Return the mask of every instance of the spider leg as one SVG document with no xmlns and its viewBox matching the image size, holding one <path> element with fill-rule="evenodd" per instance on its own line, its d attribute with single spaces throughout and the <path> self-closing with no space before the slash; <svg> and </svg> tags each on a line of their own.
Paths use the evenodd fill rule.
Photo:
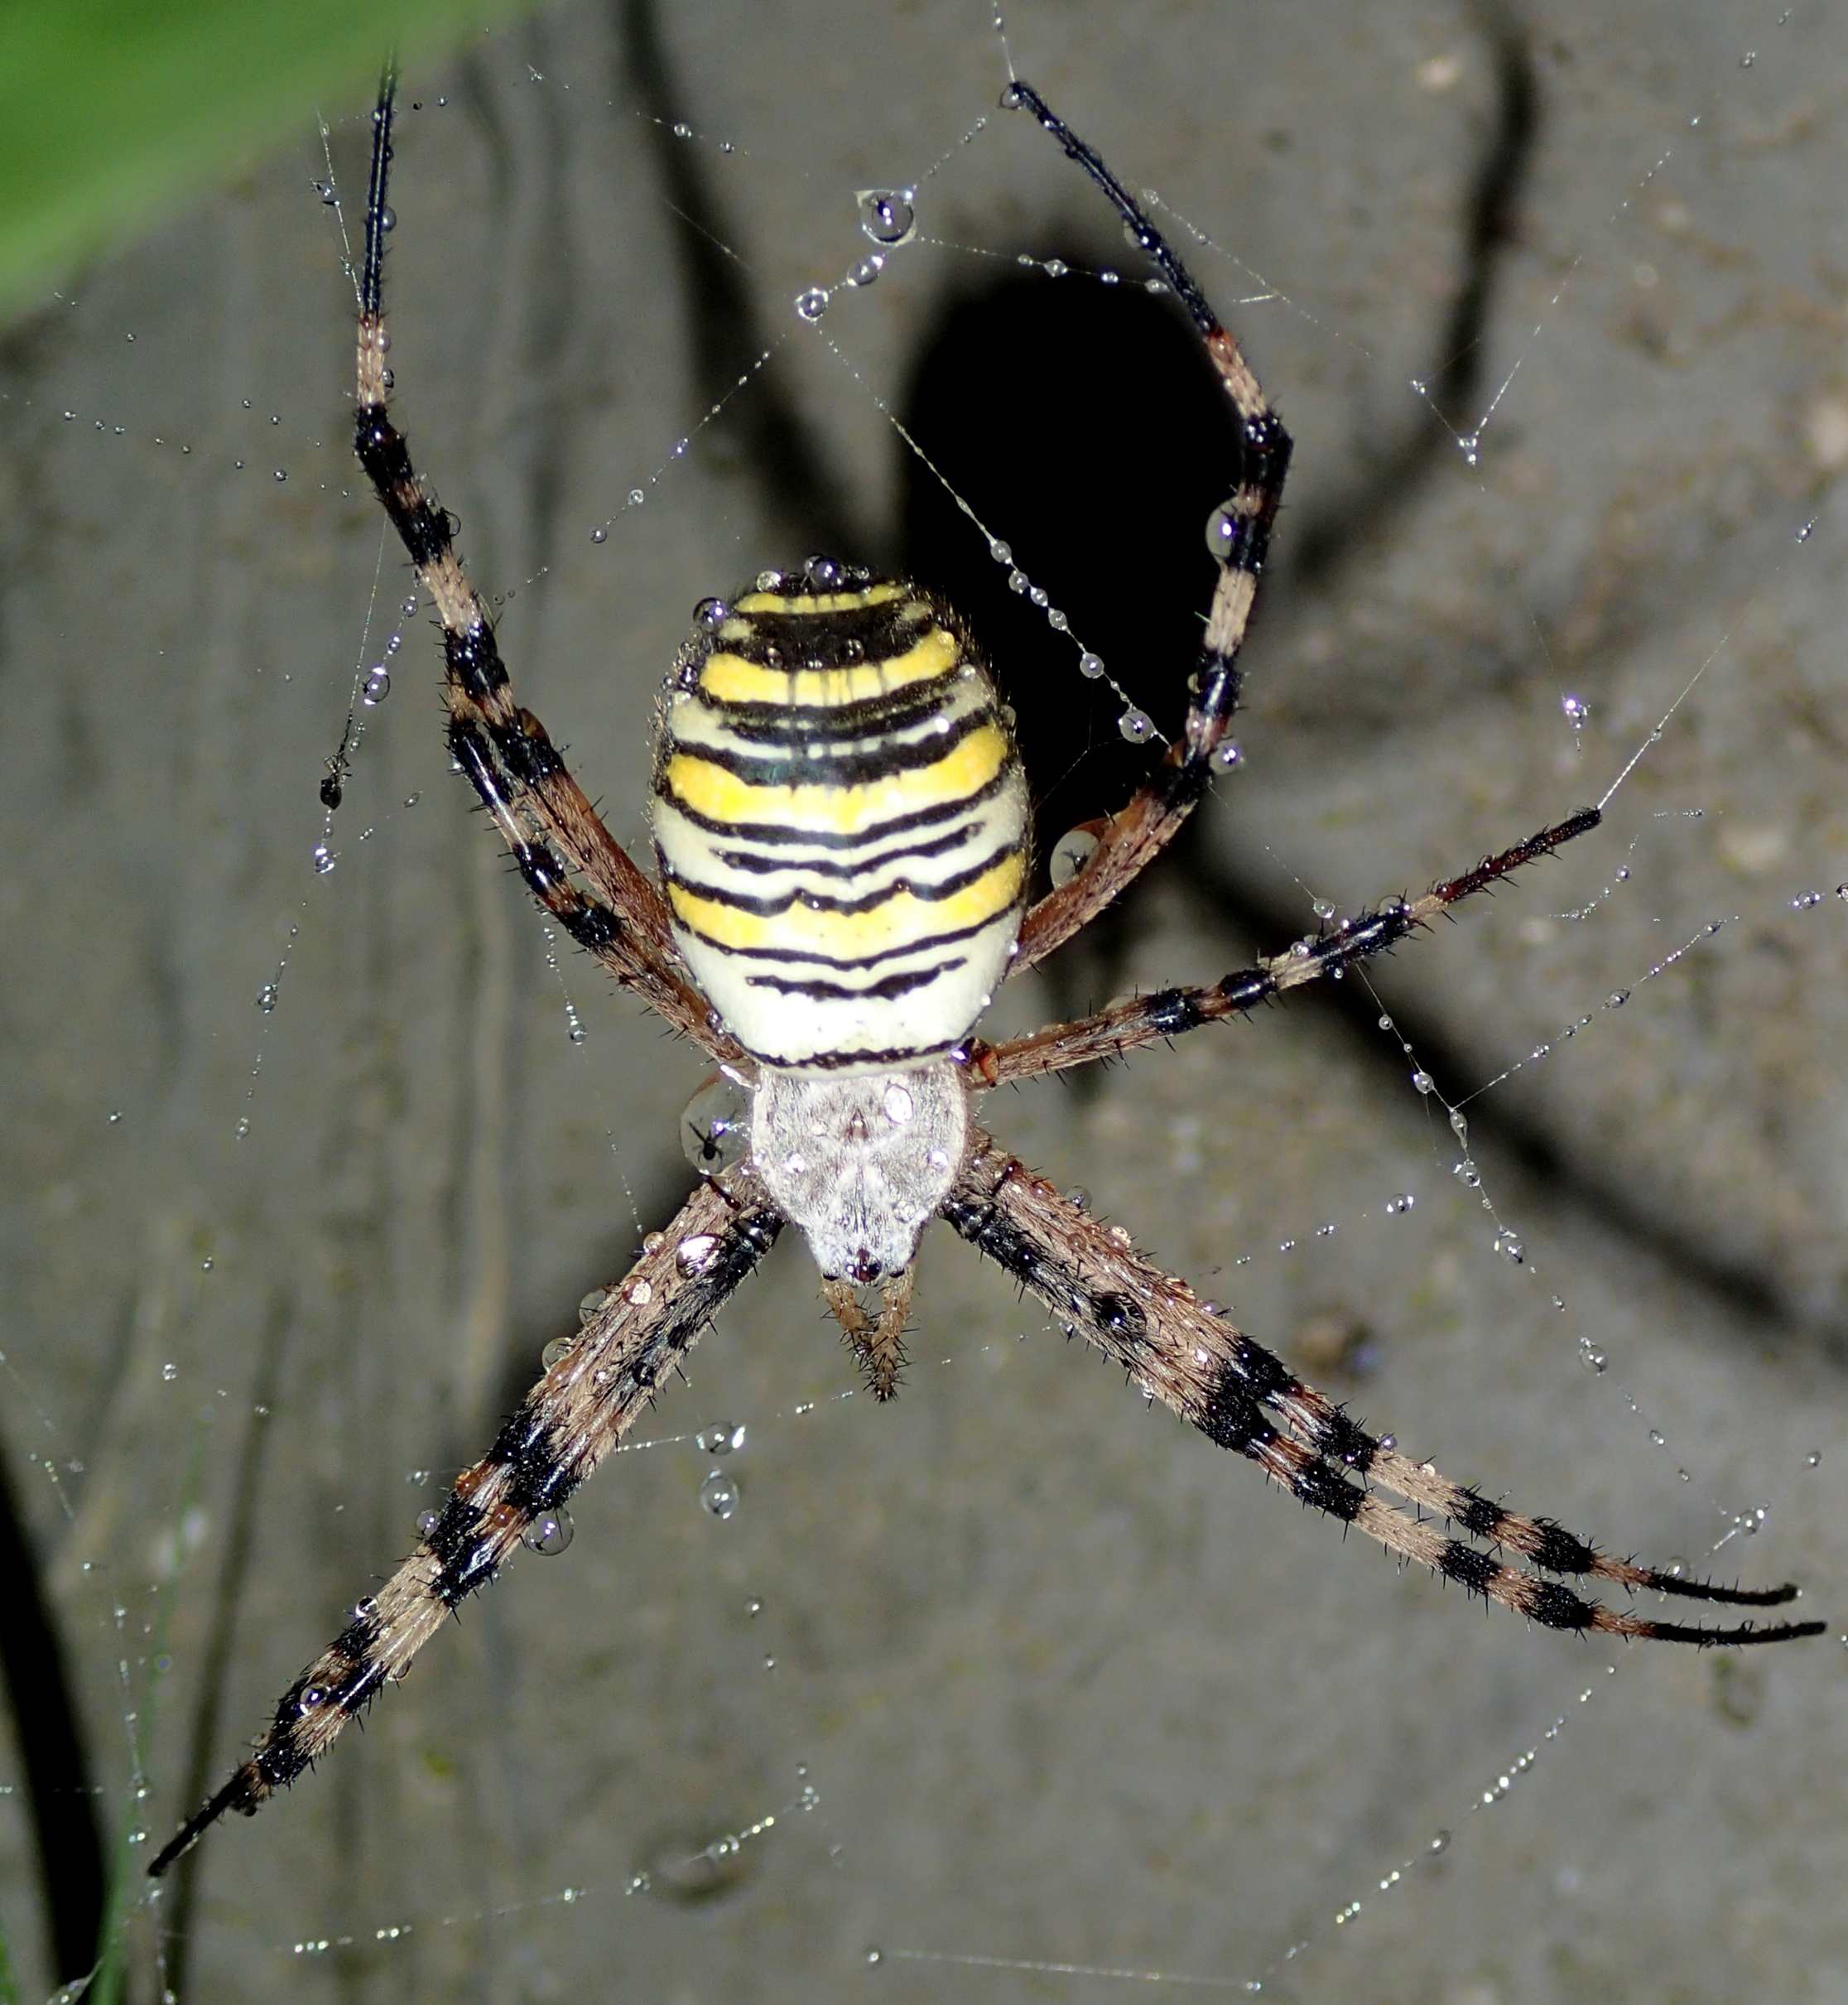
<svg viewBox="0 0 1848 2005">
<path fill-rule="evenodd" d="M 1561 1584 L 1509 1565 L 1430 1521 L 1406 1515 L 1348 1476 L 1370 1476 L 1408 1500 L 1432 1508 L 1468 1535 L 1511 1548 L 1540 1569 L 1738 1606 L 1778 1606 L 1797 1598 L 1793 1585 L 1754 1591 L 1695 1581 L 1609 1558 L 1547 1520 L 1522 1517 L 1401 1454 L 1388 1441 L 1367 1434 L 1275 1357 L 1198 1300 L 1186 1284 L 1162 1273 L 1121 1236 L 1065 1199 L 980 1132 L 941 1216 L 1035 1294 L 1064 1324 L 1117 1362 L 1147 1391 L 1216 1442 L 1254 1462 L 1270 1480 L 1302 1501 L 1470 1590 L 1551 1628 L 1708 1645 L 1764 1644 L 1822 1632 L 1822 1622 L 1716 1627 L 1668 1622 L 1605 1607 Z"/>
<path fill-rule="evenodd" d="M 777 1236 L 781 1215 L 762 1207 L 734 1212 L 731 1195 L 715 1181 L 699 1185 L 670 1225 L 537 1381 L 484 1457 L 459 1477 L 413 1553 L 376 1593 L 360 1602 L 342 1631 L 286 1689 L 253 1753 L 152 1861 L 149 1873 L 159 1877 L 227 1810 L 249 1815 L 325 1753 L 349 1721 L 407 1671 L 411 1660 L 468 1595 L 487 1585 L 539 1522 L 560 1507 L 614 1446 Z"/>
<path fill-rule="evenodd" d="M 1207 788 L 1238 701 L 1241 678 L 1236 661 L 1251 615 L 1292 450 L 1291 437 L 1269 405 L 1240 350 L 1185 267 L 1137 201 L 1095 151 L 1072 132 L 1031 86 L 1016 80 L 1003 101 L 1028 109 L 1111 202 L 1131 237 L 1154 261 L 1191 321 L 1241 423 L 1242 446 L 1229 499 L 1214 517 L 1214 553 L 1220 566 L 1191 682 L 1192 694 L 1182 732 L 1157 771 L 1122 810 L 1102 825 L 1099 845 L 1083 869 L 1032 908 L 1024 918 L 1012 972 L 1019 972 L 1052 952 L 1107 907 L 1171 841 Z"/>
<path fill-rule="evenodd" d="M 680 971 L 671 944 L 667 912 L 659 891 L 609 834 L 537 716 L 517 705 L 488 612 L 455 548 L 454 520 L 433 499 L 387 412 L 393 374 L 386 363 L 391 344 L 383 301 L 383 264 L 396 73 L 387 70 L 375 107 L 358 328 L 354 451 L 433 602 L 443 632 L 450 749 L 491 814 L 532 894 L 559 924 L 625 986 L 715 1058 L 734 1062 L 742 1055 L 729 1039 L 714 1032 L 705 1004 Z"/>
<path fill-rule="evenodd" d="M 1114 1057 L 1222 1019 L 1249 1013 L 1265 1002 L 1389 949 L 1470 895 L 1490 889 L 1518 869 L 1600 825 L 1600 811 L 1589 807 L 1501 852 L 1486 855 L 1468 871 L 1438 884 L 1417 899 L 1391 899 L 1249 968 L 1236 971 L 1208 987 L 1174 987 L 1118 1003 L 1077 1022 L 1051 1024 L 1029 1035 L 992 1046 L 976 1040 L 966 1047 L 965 1061 L 972 1083 L 984 1088 Z"/>
</svg>

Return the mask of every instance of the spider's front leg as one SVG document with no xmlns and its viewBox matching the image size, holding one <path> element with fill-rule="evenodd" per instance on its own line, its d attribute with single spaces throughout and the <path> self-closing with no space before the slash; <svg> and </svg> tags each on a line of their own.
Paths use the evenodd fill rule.
<svg viewBox="0 0 1848 2005">
<path fill-rule="evenodd" d="M 713 1029 L 708 1008 L 678 966 L 662 894 L 610 835 L 537 716 L 517 705 L 489 616 L 455 549 L 454 521 L 429 494 L 387 410 L 394 376 L 386 360 L 392 345 L 383 306 L 383 268 L 396 74 L 387 70 L 375 107 L 358 328 L 358 378 L 354 451 L 432 601 L 442 629 L 450 749 L 494 821 L 530 890 L 552 918 L 622 983 L 720 1062 L 738 1062 L 740 1048 Z"/>
<path fill-rule="evenodd" d="M 407 1672 L 412 1659 L 466 1597 L 491 1582 L 502 1565 L 552 1516 L 611 1449 L 777 1236 L 782 1216 L 717 1180 L 702 1183 L 628 1275 L 605 1291 L 604 1301 L 533 1386 L 484 1457 L 456 1479 L 443 1506 L 428 1521 L 416 1550 L 376 1593 L 359 1603 L 344 1629 L 285 1692 L 253 1753 L 153 1860 L 149 1873 L 158 1877 L 228 1810 L 252 1815 L 276 1791 L 292 1782 L 331 1746 L 347 1723 Z"/>
<path fill-rule="evenodd" d="M 1024 917 L 1011 974 L 1029 967 L 1071 937 L 1116 899 L 1172 841 L 1206 791 L 1214 772 L 1234 755 L 1225 739 L 1241 687 L 1237 659 L 1249 621 L 1290 458 L 1292 442 L 1237 345 L 1185 266 L 1138 203 L 1092 147 L 1076 135 L 1032 87 L 1016 79 L 1003 102 L 1028 110 L 1109 200 L 1132 239 L 1155 263 L 1185 310 L 1239 420 L 1241 446 L 1230 495 L 1208 524 L 1208 542 L 1220 567 L 1194 669 L 1185 727 L 1157 771 L 1123 808 L 1102 825 L 1098 846 L 1082 870 L 1032 907 Z"/>
<path fill-rule="evenodd" d="M 1013 1275 L 1065 1325 L 1122 1366 L 1135 1383 L 1219 1444 L 1254 1462 L 1269 1480 L 1316 1510 L 1373 1538 L 1388 1550 L 1551 1628 L 1707 1645 L 1771 1643 L 1822 1632 L 1822 1622 L 1716 1627 L 1668 1622 L 1607 1607 L 1540 1574 L 1563 1574 L 1733 1606 L 1775 1607 L 1796 1598 L 1794 1586 L 1747 1591 L 1662 1572 L 1605 1554 L 1549 1520 L 1521 1516 L 1399 1452 L 1391 1437 L 1374 1435 L 1136 1250 L 979 1134 L 941 1214 L 958 1232 Z M 1468 1535 L 1398 1510 L 1354 1477 L 1371 1481 Z M 1469 1539 L 1515 1553 L 1538 1572 L 1509 1565 Z"/>
<path fill-rule="evenodd" d="M 1417 899 L 1392 899 L 1206 987 L 1175 987 L 1138 996 L 1074 1022 L 1051 1024 L 1029 1035 L 994 1046 L 973 1039 L 965 1048 L 965 1061 L 972 1085 L 983 1088 L 1109 1058 L 1215 1021 L 1246 1014 L 1296 988 L 1332 975 L 1393 947 L 1466 898 L 1491 889 L 1523 865 L 1553 853 L 1565 843 L 1600 825 L 1600 810 L 1589 808 L 1500 852 L 1490 854 L 1455 878 L 1442 880 Z"/>
</svg>

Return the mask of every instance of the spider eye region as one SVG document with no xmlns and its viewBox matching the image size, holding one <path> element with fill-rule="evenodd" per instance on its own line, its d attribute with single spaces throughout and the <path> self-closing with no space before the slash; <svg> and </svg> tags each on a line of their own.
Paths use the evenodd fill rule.
<svg viewBox="0 0 1848 2005">
<path fill-rule="evenodd" d="M 936 598 L 900 580 L 870 580 L 829 560 L 813 559 L 796 586 L 772 573 L 731 600 L 705 601 L 669 680 L 655 753 L 652 830 L 676 945 L 705 996 L 744 1048 L 771 1067 L 861 1072 L 944 1054 L 967 1034 L 1007 970 L 1027 889 L 1028 801 L 1019 758 L 994 685 L 955 613 Z"/>
<path fill-rule="evenodd" d="M 957 1066 L 946 1061 L 849 1077 L 767 1071 L 754 1094 L 752 1111 L 752 1161 L 757 1177 L 779 1208 L 805 1231 L 823 1276 L 866 1284 L 900 1272 L 910 1265 L 923 1228 L 948 1194 L 969 1143 L 966 1092 Z"/>
</svg>

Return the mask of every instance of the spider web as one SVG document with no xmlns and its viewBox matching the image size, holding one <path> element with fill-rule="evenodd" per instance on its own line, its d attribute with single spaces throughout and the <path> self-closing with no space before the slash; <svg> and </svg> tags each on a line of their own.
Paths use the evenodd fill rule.
<svg viewBox="0 0 1848 2005">
<path fill-rule="evenodd" d="M 0 1427 L 30 1554 L 7 1559 L 15 1635 L 34 1591 L 52 1617 L 79 1745 L 43 1791 L 60 1688 L 51 1659 L 16 1645 L 17 1723 L 0 1733 L 0 1997 L 78 1996 L 94 1960 L 51 1945 L 114 1868 L 94 1996 L 1106 1998 L 1134 1986 L 1311 1998 L 1839 1997 L 1844 1862 L 1830 1733 L 1841 1652 L 1626 1655 L 1527 1631 L 1287 1508 L 1135 1400 L 948 1236 L 927 1240 L 904 1396 L 873 1413 L 828 1334 L 800 1246 L 779 1253 L 694 1359 L 685 1387 L 575 1504 L 569 1556 L 514 1568 L 319 1775 L 141 1903 L 148 1844 L 212 1781 L 685 1179 L 673 1136 L 700 1069 L 558 952 L 445 782 L 421 619 L 346 447 L 351 295 L 339 267 L 363 180 L 363 107 L 47 305 L 8 337 L 7 1273 Z M 1009 1025 L 1221 971 L 1620 784 L 1607 826 L 1345 993 L 1008 1096 L 986 1118 L 1405 1446 L 1605 1541 L 1768 1580 L 1794 1577 L 1835 1619 L 1843 1578 L 1843 731 L 1838 475 L 1848 458 L 1839 199 L 1845 47 L 1819 7 L 1490 13 L 1020 7 L 1013 57 L 1158 210 L 1298 441 L 1276 563 L 1249 653 L 1244 768 L 1121 913 L 997 1013 Z M 1002 47 L 979 9 L 811 9 L 795 25 L 568 9 L 411 69 L 389 278 L 403 422 L 503 618 L 519 687 L 641 847 L 650 703 L 689 608 L 807 547 L 904 561 L 950 586 L 1019 709 L 1048 848 L 1132 777 L 1120 715 L 1172 726 L 1197 607 L 1220 412 L 1143 272 L 1075 172 L 1025 122 L 994 108 Z M 875 244 L 855 200 L 912 188 L 916 234 Z M 34 1817 L 50 1818 L 60 1904 L 41 1898 Z M 338 813 L 318 805 L 325 759 L 350 762 Z"/>
</svg>

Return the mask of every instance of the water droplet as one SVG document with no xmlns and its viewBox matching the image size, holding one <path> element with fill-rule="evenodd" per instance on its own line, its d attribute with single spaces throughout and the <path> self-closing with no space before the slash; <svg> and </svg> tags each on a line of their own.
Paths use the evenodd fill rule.
<svg viewBox="0 0 1848 2005">
<path fill-rule="evenodd" d="M 1411 1082 L 1416 1091 L 1422 1095 L 1429 1095 L 1433 1090 L 1434 1082 L 1431 1075 L 1421 1070 L 1416 1070 L 1411 1074 Z"/>
<path fill-rule="evenodd" d="M 1100 837 L 1090 828 L 1080 826 L 1067 831 L 1053 847 L 1048 862 L 1051 881 L 1056 888 L 1070 882 L 1087 865 L 1100 846 Z"/>
<path fill-rule="evenodd" d="M 320 843 L 315 846 L 311 854 L 314 870 L 317 875 L 325 875 L 334 870 L 336 859 L 325 843 Z"/>
<path fill-rule="evenodd" d="M 1813 518 L 1800 525 L 1795 533 L 1795 539 L 1799 544 L 1807 543 L 1813 533 L 1816 524 Z"/>
<path fill-rule="evenodd" d="M 534 1553 L 550 1557 L 561 1554 L 570 1543 L 575 1528 L 567 1511 L 561 1506 L 540 1514 L 521 1534 L 522 1543 Z"/>
<path fill-rule="evenodd" d="M 691 139 L 693 135 L 693 130 L 690 124 L 681 122 L 676 122 L 671 128 L 673 136 L 681 139 Z"/>
<path fill-rule="evenodd" d="M 264 984 L 260 989 L 256 998 L 256 1006 L 265 1015 L 272 1013 L 277 1005 L 278 997 L 278 988 L 273 981 Z"/>
<path fill-rule="evenodd" d="M 886 262 L 883 254 L 876 253 L 870 254 L 854 266 L 848 275 L 848 283 L 863 288 L 873 283 L 883 271 Z"/>
<path fill-rule="evenodd" d="M 1207 549 L 1216 562 L 1225 564 L 1236 554 L 1241 544 L 1246 528 L 1246 517 L 1240 513 L 1235 500 L 1229 500 L 1215 508 L 1208 517 L 1205 534 Z"/>
<path fill-rule="evenodd" d="M 1510 1229 L 1504 1227 L 1498 1231 L 1493 1242 L 1494 1251 L 1515 1265 L 1524 1262 L 1524 1247 L 1517 1235 Z"/>
<path fill-rule="evenodd" d="M 680 1121 L 681 1142 L 687 1161 L 703 1175 L 715 1176 L 743 1159 L 749 1146 L 750 1105 L 748 1092 L 724 1074 L 715 1076 L 696 1091 L 682 1111 Z"/>
<path fill-rule="evenodd" d="M 1629 999 L 1629 990 L 1622 989 L 1618 989 L 1611 991 L 1606 998 L 1606 1007 L 1611 1009 L 1621 1007 Z"/>
<path fill-rule="evenodd" d="M 1819 1467 L 1822 1460 L 1822 1453 L 1819 1451 L 1812 1451 L 1805 1457 L 1805 1467 L 1813 1468 Z"/>
<path fill-rule="evenodd" d="M 1740 59 L 1740 67 L 1748 69 L 1754 66 L 1757 59 L 1756 51 L 1749 50 L 1742 54 Z"/>
<path fill-rule="evenodd" d="M 700 1484 L 698 1494 L 701 1507 L 708 1513 L 722 1521 L 728 1520 L 736 1513 L 739 1500 L 739 1491 L 736 1477 L 724 1468 L 715 1468 L 710 1472 Z"/>
<path fill-rule="evenodd" d="M 746 1428 L 744 1423 L 724 1423 L 712 1424 L 700 1429 L 695 1435 L 695 1444 L 704 1453 L 715 1458 L 725 1456 L 741 1448 L 745 1438 Z"/>
<path fill-rule="evenodd" d="M 173 1382 L 178 1377 L 178 1368 L 177 1364 L 170 1361 L 162 1364 L 161 1375 L 164 1382 Z"/>
<path fill-rule="evenodd" d="M 1100 679 L 1105 673 L 1105 664 L 1102 658 L 1095 653 L 1087 650 L 1081 653 L 1078 664 L 1080 674 L 1088 679 Z"/>
<path fill-rule="evenodd" d="M 420 1514 L 416 1521 L 416 1528 L 420 1537 L 427 1540 L 437 1527 L 440 1521 L 439 1512 L 434 1510 L 428 1510 Z"/>
<path fill-rule="evenodd" d="M 571 1352 L 575 1347 L 575 1340 L 569 1337 L 561 1337 L 551 1340 L 544 1346 L 541 1353 L 541 1362 L 543 1369 L 549 1371 Z"/>
<path fill-rule="evenodd" d="M 1453 1166 L 1453 1174 L 1469 1188 L 1479 1188 L 1482 1179 L 1479 1169 L 1473 1159 L 1465 1156 Z"/>
<path fill-rule="evenodd" d="M 1153 721 L 1147 712 L 1136 706 L 1131 706 L 1122 713 L 1118 721 L 1119 734 L 1128 741 L 1133 744 L 1143 744 L 1154 734 Z"/>
<path fill-rule="evenodd" d="M 1561 698 L 1562 712 L 1576 730 L 1581 730 L 1590 715 L 1590 706 L 1576 694 L 1566 693 Z"/>
<path fill-rule="evenodd" d="M 869 1945 L 864 1951 L 864 1961 L 869 1965 L 878 1965 L 883 1960 L 883 1951 L 877 1945 Z"/>
<path fill-rule="evenodd" d="M 1241 745 L 1234 740 L 1225 740 L 1217 745 L 1210 756 L 1210 763 L 1214 769 L 1221 772 L 1230 772 L 1242 765 L 1244 755 Z"/>
<path fill-rule="evenodd" d="M 367 706 L 377 706 L 388 697 L 392 687 L 390 674 L 382 664 L 371 668 L 365 679 L 362 692 L 362 701 Z"/>
<path fill-rule="evenodd" d="M 600 545 L 607 542 L 608 530 L 606 524 L 593 528 L 590 534 L 590 539 L 594 545 Z"/>
<path fill-rule="evenodd" d="M 652 1285 L 646 1278 L 635 1276 L 625 1283 L 622 1290 L 623 1299 L 633 1306 L 640 1307 L 646 1306 L 652 1300 L 654 1292 Z"/>
<path fill-rule="evenodd" d="M 1652 1427 L 1648 1430 L 1649 1441 L 1654 1447 L 1660 1448 L 1666 1446 L 1666 1439 L 1663 1434 L 1658 1429 Z"/>
<path fill-rule="evenodd" d="M 864 190 L 858 192 L 857 201 L 859 222 L 864 234 L 873 242 L 890 248 L 908 241 L 915 231 L 914 190 Z"/>
<path fill-rule="evenodd" d="M 829 306 L 830 296 L 827 289 L 816 286 L 811 286 L 797 295 L 793 302 L 797 316 L 811 324 L 819 321 L 824 316 Z"/>
<path fill-rule="evenodd" d="M 604 1309 L 610 1291 L 602 1287 L 590 1290 L 581 1298 L 578 1309 L 579 1319 L 581 1325 L 588 1325 Z"/>
<path fill-rule="evenodd" d="M 676 1253 L 676 1265 L 683 1275 L 691 1276 L 702 1271 L 710 1263 L 719 1242 L 716 1235 L 697 1234 L 686 1236 L 679 1242 Z"/>
</svg>

